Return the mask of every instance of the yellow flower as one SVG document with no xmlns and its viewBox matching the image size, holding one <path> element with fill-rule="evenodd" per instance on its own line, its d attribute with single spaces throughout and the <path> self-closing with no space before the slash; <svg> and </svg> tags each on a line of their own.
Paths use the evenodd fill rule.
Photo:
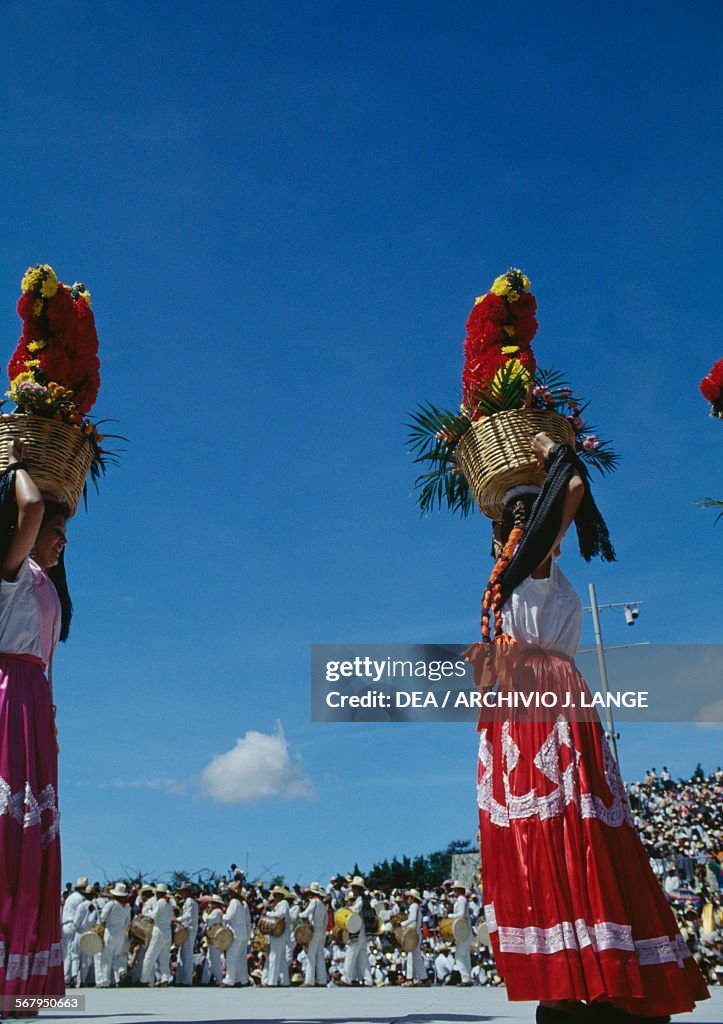
<svg viewBox="0 0 723 1024">
<path fill-rule="evenodd" d="M 481 295 L 476 298 L 474 304 L 475 306 L 483 301 L 484 298 L 486 298 L 486 295 Z"/>
<path fill-rule="evenodd" d="M 43 339 L 38 339 L 28 343 L 28 350 L 33 353 L 41 351 L 47 346 L 47 340 Z"/>
<path fill-rule="evenodd" d="M 42 279 L 42 269 L 39 265 L 35 267 L 28 268 L 21 282 L 21 287 L 23 292 L 31 291 L 39 284 Z"/>
<path fill-rule="evenodd" d="M 43 309 L 43 299 L 37 299 L 33 304 L 33 314 L 37 317 L 42 313 Z"/>
<path fill-rule="evenodd" d="M 34 291 L 39 290 L 41 295 L 46 298 L 54 296 L 58 289 L 59 283 L 53 268 L 48 265 L 37 265 L 34 267 L 28 268 L 21 282 L 21 287 L 24 292 Z"/>
<path fill-rule="evenodd" d="M 519 346 L 515 345 L 509 345 L 507 346 L 503 346 L 502 349 L 503 354 L 508 355 L 513 355 L 519 352 Z"/>
<path fill-rule="evenodd" d="M 11 383 L 11 387 L 15 387 L 21 383 L 35 383 L 35 377 L 33 371 L 23 371 L 14 378 Z"/>
<path fill-rule="evenodd" d="M 501 275 L 495 279 L 491 288 L 491 292 L 499 296 L 506 296 L 509 290 L 509 286 L 506 275 Z"/>
<path fill-rule="evenodd" d="M 521 363 L 518 359 L 510 359 L 503 368 L 497 371 L 492 383 L 493 391 L 501 388 L 504 379 L 511 380 L 519 377 L 524 383 L 528 383 L 531 378 L 531 374 Z"/>
<path fill-rule="evenodd" d="M 530 287 L 530 281 L 517 267 L 512 269 L 496 278 L 492 286 L 491 291 L 495 294 L 507 298 L 508 301 L 513 302 L 517 301 L 521 291 L 529 291 Z"/>
<path fill-rule="evenodd" d="M 31 360 L 26 360 L 25 365 L 27 369 L 32 369 L 40 367 L 40 359 L 33 359 Z"/>
</svg>

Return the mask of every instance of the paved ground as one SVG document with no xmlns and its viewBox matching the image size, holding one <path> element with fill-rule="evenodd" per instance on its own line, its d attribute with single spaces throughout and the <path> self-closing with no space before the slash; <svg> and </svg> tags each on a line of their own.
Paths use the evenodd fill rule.
<svg viewBox="0 0 723 1024">
<path fill-rule="evenodd" d="M 237 990 L 199 989 L 159 989 L 79 990 L 86 998 L 86 1010 L 82 1015 L 68 1010 L 48 1012 L 48 1018 L 81 1024 L 170 1024 L 183 1021 L 282 1024 L 480 1024 L 487 1021 L 509 1024 L 533 1024 L 535 1015 L 534 1003 L 507 1003 L 504 990 L 483 988 L 462 989 L 436 988 L 401 989 L 388 987 L 373 989 L 248 989 Z M 676 1022 L 698 1024 L 723 1024 L 723 988 L 714 988 L 712 1000 L 700 1005 L 696 1012 L 675 1018 Z"/>
</svg>

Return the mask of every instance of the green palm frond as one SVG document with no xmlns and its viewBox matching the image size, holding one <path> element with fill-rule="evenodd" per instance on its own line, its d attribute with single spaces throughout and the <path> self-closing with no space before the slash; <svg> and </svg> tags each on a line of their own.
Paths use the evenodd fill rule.
<svg viewBox="0 0 723 1024">
<path fill-rule="evenodd" d="M 410 420 L 404 425 L 408 427 L 407 447 L 415 457 L 414 462 L 421 465 L 426 469 L 416 478 L 417 504 L 423 514 L 445 505 L 451 511 L 467 516 L 474 506 L 467 482 L 457 462 L 455 452 L 460 439 L 470 426 L 470 421 L 465 415 L 439 408 L 429 403 L 421 403 L 410 415 Z"/>
<path fill-rule="evenodd" d="M 484 415 L 493 415 L 499 412 L 520 407 L 524 404 L 529 381 L 519 373 L 519 368 L 516 362 L 511 360 L 500 369 L 492 380 L 488 381 L 485 387 L 481 388 L 470 397 L 470 401 L 474 409 Z"/>
<path fill-rule="evenodd" d="M 714 521 L 714 524 L 723 517 L 723 501 L 717 499 L 707 498 L 701 498 L 696 500 L 696 504 L 703 508 L 720 508 L 721 510 L 716 517 Z"/>
</svg>

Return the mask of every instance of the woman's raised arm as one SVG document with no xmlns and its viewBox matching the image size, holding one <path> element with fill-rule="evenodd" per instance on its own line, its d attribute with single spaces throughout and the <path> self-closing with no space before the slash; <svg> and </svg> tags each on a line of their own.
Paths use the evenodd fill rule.
<svg viewBox="0 0 723 1024">
<path fill-rule="evenodd" d="M 2 578 L 12 581 L 34 545 L 42 520 L 44 509 L 44 501 L 37 487 L 25 469 L 18 469 L 15 473 L 15 494 L 18 511 L 17 527 L 14 532 L 2 566 Z M 9 466 L 22 461 L 25 455 L 25 446 L 22 441 L 16 440 L 10 443 Z"/>
</svg>

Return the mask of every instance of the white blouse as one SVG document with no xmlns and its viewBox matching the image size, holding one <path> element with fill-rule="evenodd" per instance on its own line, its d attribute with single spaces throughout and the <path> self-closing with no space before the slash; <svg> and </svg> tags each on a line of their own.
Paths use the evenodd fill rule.
<svg viewBox="0 0 723 1024">
<path fill-rule="evenodd" d="M 526 578 L 514 591 L 502 609 L 502 620 L 503 630 L 524 647 L 537 647 L 574 657 L 580 639 L 582 627 L 582 609 L 579 597 L 553 558 L 551 563 L 550 576 L 544 579 Z"/>
<path fill-rule="evenodd" d="M 35 655 L 47 665 L 58 639 L 61 621 L 61 610 L 59 598 L 52 582 L 32 559 L 26 558 L 20 568 L 14 581 L 0 580 L 0 652 Z"/>
</svg>

